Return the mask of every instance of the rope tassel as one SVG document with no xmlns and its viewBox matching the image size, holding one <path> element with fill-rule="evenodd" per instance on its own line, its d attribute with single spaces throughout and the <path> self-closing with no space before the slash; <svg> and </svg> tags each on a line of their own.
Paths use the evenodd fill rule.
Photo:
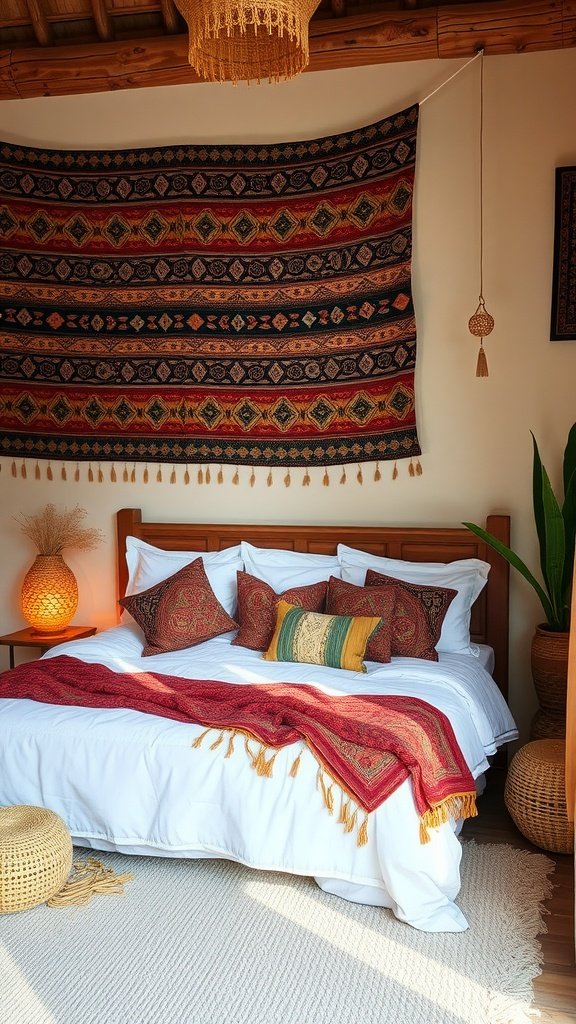
<svg viewBox="0 0 576 1024">
<path fill-rule="evenodd" d="M 88 858 L 86 862 L 73 864 L 72 874 L 69 880 L 59 892 L 46 901 L 48 906 L 57 908 L 75 905 L 85 905 L 97 894 L 123 894 L 125 883 L 133 879 L 133 873 L 116 874 L 113 869 L 107 868 L 99 861 L 93 858 Z"/>
</svg>

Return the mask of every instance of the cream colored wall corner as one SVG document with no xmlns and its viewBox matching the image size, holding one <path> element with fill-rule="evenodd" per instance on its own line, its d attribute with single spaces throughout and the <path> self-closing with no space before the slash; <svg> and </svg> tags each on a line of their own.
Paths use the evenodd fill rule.
<svg viewBox="0 0 576 1024">
<path fill-rule="evenodd" d="M 33 554 L 11 517 L 20 511 L 34 511 L 50 500 L 69 507 L 78 502 L 89 511 L 89 524 L 102 528 L 111 542 L 93 552 L 67 554 L 81 587 L 77 623 L 111 624 L 115 621 L 114 512 L 122 506 L 141 506 L 147 518 L 262 522 L 452 524 L 465 519 L 481 521 L 487 511 L 508 511 L 513 516 L 513 546 L 535 567 L 537 562 L 531 511 L 531 428 L 539 439 L 542 455 L 556 484 L 560 479 L 560 455 L 569 425 L 575 420 L 576 344 L 550 343 L 549 332 L 555 165 L 576 164 L 576 113 L 572 86 L 576 76 L 576 50 L 489 58 L 485 62 L 485 297 L 497 324 L 486 346 L 491 376 L 484 380 L 475 378 L 476 348 L 466 324 L 476 305 L 478 240 L 477 65 L 473 65 L 421 107 L 415 214 L 414 287 L 418 320 L 417 395 L 424 476 L 411 479 L 403 466 L 395 483 L 386 465 L 379 484 L 365 470 L 363 487 L 351 472 L 346 487 L 338 486 L 335 472 L 329 488 L 322 487 L 322 472 L 312 473 L 311 487 L 303 489 L 296 474 L 290 490 L 283 487 L 279 470 L 270 489 L 261 469 L 253 489 L 244 470 L 240 487 L 225 485 L 169 484 L 88 483 L 85 469 L 80 483 L 11 478 L 9 460 L 2 460 L 0 530 L 2 633 L 22 626 L 17 592 Z M 265 141 L 309 138 L 366 124 L 423 98 L 459 66 L 459 62 L 429 61 L 311 74 L 276 87 L 183 86 L 97 95 L 0 103 L 0 139 L 56 148 L 98 148 L 210 141 Z M 529 643 L 533 626 L 542 616 L 529 588 L 515 573 L 512 580 L 511 705 L 525 736 L 535 701 L 529 670 Z M 7 648 L 0 648 L 0 667 L 7 667 Z"/>
</svg>

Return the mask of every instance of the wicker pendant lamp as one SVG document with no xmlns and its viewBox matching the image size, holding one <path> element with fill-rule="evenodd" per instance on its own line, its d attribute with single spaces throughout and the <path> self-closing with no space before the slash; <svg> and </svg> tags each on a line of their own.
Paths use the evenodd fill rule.
<svg viewBox="0 0 576 1024">
<path fill-rule="evenodd" d="M 249 0 L 175 0 L 176 5 L 187 23 L 189 31 L 189 61 L 199 75 L 209 81 L 265 81 L 276 82 L 294 77 L 307 66 L 309 60 L 308 25 L 320 0 L 261 0 L 257 3 Z"/>
</svg>

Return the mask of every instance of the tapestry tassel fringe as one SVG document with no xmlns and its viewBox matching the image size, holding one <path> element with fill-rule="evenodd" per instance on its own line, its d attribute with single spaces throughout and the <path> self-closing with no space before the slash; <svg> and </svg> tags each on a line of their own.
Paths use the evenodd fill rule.
<svg viewBox="0 0 576 1024">
<path fill-rule="evenodd" d="M 134 877 L 132 873 L 116 874 L 113 869 L 104 867 L 101 862 L 93 858 L 89 858 L 84 862 L 74 862 L 70 879 L 59 892 L 46 901 L 48 906 L 60 908 L 75 905 L 86 905 L 96 894 L 121 894 L 124 890 L 124 885 Z"/>
<path fill-rule="evenodd" d="M 120 480 L 124 483 L 136 484 L 138 480 L 137 463 L 124 463 L 121 469 L 111 462 L 109 470 L 101 468 L 103 464 L 88 462 L 86 472 L 86 479 L 90 482 L 104 483 L 108 473 L 111 484 Z M 215 478 L 209 465 L 197 467 L 196 479 L 199 486 L 208 485 L 215 481 L 219 485 L 225 484 L 224 465 L 220 464 Z M 36 480 L 44 478 L 49 481 L 54 480 L 54 471 L 50 461 L 44 462 L 35 459 L 33 473 Z M 14 458 L 11 464 L 11 473 L 14 478 L 27 479 L 31 472 L 24 457 L 19 464 Z M 412 478 L 422 475 L 422 466 L 419 458 L 410 458 L 408 465 L 408 475 Z M 179 483 L 179 466 L 172 464 L 168 478 L 170 485 Z M 302 487 L 310 487 L 313 480 L 309 468 L 305 466 L 301 482 Z M 189 466 L 185 465 L 181 480 L 184 485 L 189 486 L 192 479 Z M 365 470 L 359 463 L 355 476 L 358 485 L 363 487 Z M 150 470 L 148 464 L 143 464 L 141 482 L 148 485 L 150 478 Z M 373 481 L 377 483 L 383 479 L 380 463 L 376 462 L 373 474 Z M 252 467 L 248 479 L 249 487 L 254 488 L 257 483 L 256 467 Z M 325 466 L 322 478 L 322 486 L 329 487 L 331 482 L 329 469 Z M 292 482 L 292 472 L 288 467 L 282 479 L 285 487 L 290 487 Z M 73 476 L 74 482 L 80 482 L 82 475 L 80 463 L 76 461 Z M 155 470 L 155 481 L 161 484 L 165 479 L 160 463 Z M 339 480 L 339 485 L 345 485 L 348 480 L 347 466 L 343 465 Z M 64 460 L 59 471 L 59 477 L 63 482 L 69 479 Z M 270 467 L 265 478 L 267 488 L 274 485 L 273 471 Z M 239 467 L 235 467 L 231 483 L 237 487 L 240 482 Z M 395 480 L 399 477 L 398 463 L 394 462 L 390 479 Z"/>
</svg>

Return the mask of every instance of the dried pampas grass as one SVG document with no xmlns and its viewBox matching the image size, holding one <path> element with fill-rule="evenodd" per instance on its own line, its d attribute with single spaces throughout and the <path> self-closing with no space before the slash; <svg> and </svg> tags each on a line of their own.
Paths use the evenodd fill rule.
<svg viewBox="0 0 576 1024">
<path fill-rule="evenodd" d="M 42 511 L 32 515 L 22 515 L 15 517 L 23 534 L 31 540 L 41 555 L 53 555 L 60 554 L 64 548 L 74 547 L 81 550 L 88 550 L 97 546 L 103 540 L 103 534 L 99 529 L 82 527 L 81 523 L 87 514 L 86 510 L 77 505 L 71 510 L 58 511 L 50 502 Z"/>
</svg>

